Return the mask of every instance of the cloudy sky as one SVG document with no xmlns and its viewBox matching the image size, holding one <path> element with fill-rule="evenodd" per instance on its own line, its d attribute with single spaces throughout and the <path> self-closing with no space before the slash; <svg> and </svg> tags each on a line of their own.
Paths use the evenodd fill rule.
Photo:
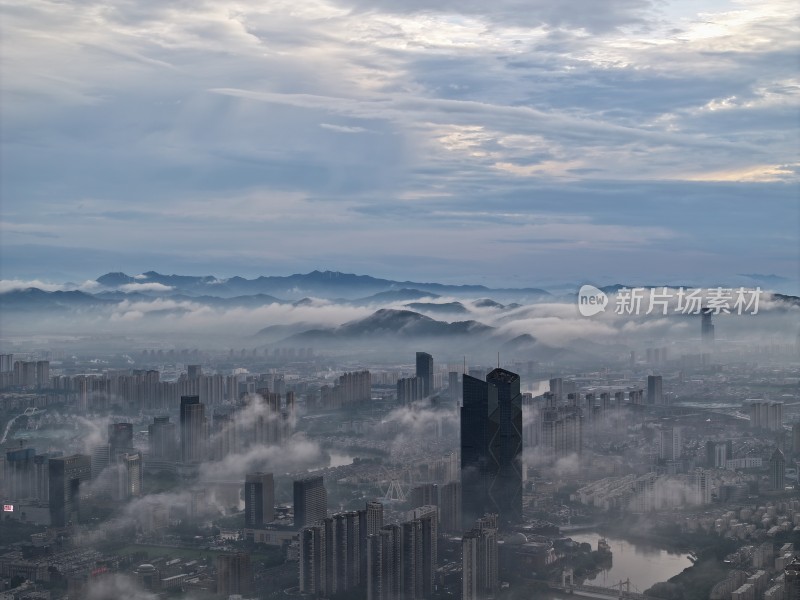
<svg viewBox="0 0 800 600">
<path fill-rule="evenodd" d="M 569 280 L 673 282 L 722 280 L 740 273 L 775 274 L 797 280 L 800 215 L 799 189 L 800 5 L 794 0 L 495 0 L 320 0 L 213 2 L 205 0 L 72 1 L 6 0 L 1 10 L 2 222 L 2 278 L 87 278 L 112 270 L 249 276 L 332 269 L 394 278 L 513 285 Z"/>
</svg>

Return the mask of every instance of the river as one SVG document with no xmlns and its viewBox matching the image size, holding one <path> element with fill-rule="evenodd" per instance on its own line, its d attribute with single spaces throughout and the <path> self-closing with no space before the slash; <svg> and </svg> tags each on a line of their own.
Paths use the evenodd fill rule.
<svg viewBox="0 0 800 600">
<path fill-rule="evenodd" d="M 582 533 L 570 534 L 571 538 L 577 542 L 591 544 L 593 550 L 597 550 L 597 542 L 601 537 L 605 537 L 611 548 L 613 556 L 612 568 L 601 571 L 592 578 L 586 578 L 586 584 L 608 587 L 630 578 L 632 591 L 643 592 L 656 583 L 666 581 L 692 565 L 686 553 L 674 553 L 660 549 L 637 544 L 618 538 L 601 536 L 599 533 Z"/>
</svg>

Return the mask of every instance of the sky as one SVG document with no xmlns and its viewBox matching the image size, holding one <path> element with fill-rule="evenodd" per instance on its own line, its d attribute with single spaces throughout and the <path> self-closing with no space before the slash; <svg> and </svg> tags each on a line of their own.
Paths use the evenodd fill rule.
<svg viewBox="0 0 800 600">
<path fill-rule="evenodd" d="M 328 269 L 400 279 L 522 287 L 569 281 L 673 283 L 720 282 L 740 274 L 775 274 L 797 282 L 800 259 L 800 101 L 800 5 L 794 0 L 603 0 L 495 0 L 317 0 L 214 2 L 203 0 L 75 1 L 6 0 L 0 10 L 0 202 L 0 278 L 83 279 L 110 271 L 257 276 Z"/>
</svg>

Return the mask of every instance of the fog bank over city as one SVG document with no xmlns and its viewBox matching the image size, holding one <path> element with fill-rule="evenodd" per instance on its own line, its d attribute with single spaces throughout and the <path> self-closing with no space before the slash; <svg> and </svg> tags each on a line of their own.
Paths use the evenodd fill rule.
<svg viewBox="0 0 800 600">
<path fill-rule="evenodd" d="M 680 307 L 681 287 L 634 287 L 642 293 L 636 306 L 622 306 L 626 286 L 608 286 L 609 303 L 603 312 L 588 317 L 580 315 L 577 290 L 547 290 L 542 288 L 494 289 L 480 286 L 406 283 L 335 273 L 305 276 L 307 289 L 261 283 L 259 287 L 301 298 L 292 300 L 258 292 L 244 295 L 230 283 L 212 278 L 142 275 L 133 277 L 110 274 L 82 287 L 91 291 L 54 289 L 57 286 L 22 287 L 26 282 L 5 282 L 7 291 L 0 293 L 0 304 L 3 308 L 2 337 L 9 343 L 44 340 L 63 348 L 90 349 L 94 343 L 108 350 L 190 347 L 211 351 L 234 349 L 269 353 L 276 348 L 314 348 L 340 356 L 368 351 L 389 360 L 396 360 L 422 343 L 453 361 L 464 355 L 488 361 L 493 354 L 526 353 L 566 356 L 566 349 L 574 361 L 595 358 L 608 351 L 621 353 L 625 344 L 643 346 L 664 340 L 686 352 L 696 346 L 700 305 Z M 790 344 L 796 334 L 792 328 L 800 310 L 800 299 L 757 287 L 691 288 L 697 291 L 726 290 L 729 298 L 716 312 L 719 333 L 732 347 L 744 352 L 753 345 L 775 339 Z M 343 298 L 338 280 L 360 281 L 366 296 Z M 745 302 L 734 304 L 737 289 L 752 295 L 758 290 L 757 303 L 744 312 Z M 168 280 L 174 285 L 145 281 L 149 279 Z M 425 289 L 406 288 L 400 285 L 417 285 Z M 207 287 L 219 290 L 212 296 Z M 254 287 L 238 282 L 237 287 Z"/>
<path fill-rule="evenodd" d="M 695 600 L 800 600 L 800 156 L 798 152 L 800 5 L 796 0 L 368 0 L 193 0 L 6 0 L 0 16 L 0 600 Z"/>
</svg>

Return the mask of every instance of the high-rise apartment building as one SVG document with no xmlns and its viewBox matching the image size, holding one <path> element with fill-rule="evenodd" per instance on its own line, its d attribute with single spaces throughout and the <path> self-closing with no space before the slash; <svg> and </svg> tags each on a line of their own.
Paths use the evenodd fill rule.
<svg viewBox="0 0 800 600">
<path fill-rule="evenodd" d="M 745 405 L 749 410 L 751 427 L 755 429 L 762 429 L 772 431 L 780 431 L 783 427 L 783 402 L 768 401 L 761 399 L 749 399 L 745 401 Z"/>
<path fill-rule="evenodd" d="M 365 508 L 357 511 L 359 523 L 360 572 L 362 580 L 366 581 L 367 567 L 367 539 L 369 535 L 377 534 L 384 524 L 383 513 L 383 505 L 379 502 L 375 501 L 371 501 L 367 503 Z"/>
<path fill-rule="evenodd" d="M 117 461 L 115 466 L 116 486 L 114 493 L 114 498 L 118 500 L 126 500 L 135 497 L 140 497 L 143 492 L 143 464 L 141 452 L 131 452 L 129 453 L 122 453 L 117 455 Z"/>
<path fill-rule="evenodd" d="M 545 394 L 544 405 L 539 416 L 539 426 L 535 432 L 541 453 L 546 457 L 553 459 L 568 456 L 572 454 L 582 455 L 583 446 L 583 411 L 579 405 L 578 393 L 568 393 L 566 405 L 560 403 L 554 393 Z"/>
<path fill-rule="evenodd" d="M 437 512 L 435 506 L 416 508 L 411 515 L 411 519 L 399 525 L 394 524 L 384 526 L 375 534 L 369 535 L 367 539 L 367 572 L 366 579 L 368 600 L 424 600 L 432 597 L 434 576 L 437 563 Z"/>
<path fill-rule="evenodd" d="M 399 525 L 393 524 L 382 527 L 376 534 L 368 536 L 367 543 L 367 600 L 400 600 L 402 591 L 402 530 Z"/>
<path fill-rule="evenodd" d="M 785 459 L 784 455 L 779 448 L 776 448 L 769 459 L 769 467 L 770 489 L 774 491 L 783 491 L 785 488 Z"/>
<path fill-rule="evenodd" d="M 410 508 L 415 508 L 428 505 L 439 506 L 439 488 L 437 484 L 429 483 L 423 483 L 411 489 L 409 496 Z"/>
<path fill-rule="evenodd" d="M 800 455 L 800 422 L 796 422 L 792 424 L 791 434 L 792 444 L 792 452 L 796 455 Z"/>
<path fill-rule="evenodd" d="M 422 379 L 418 377 L 410 377 L 408 378 L 401 378 L 397 380 L 396 386 L 397 400 L 398 404 L 405 405 L 412 403 L 425 397 L 424 392 L 424 383 Z"/>
<path fill-rule="evenodd" d="M 39 388 L 48 388 L 50 383 L 50 365 L 49 361 L 37 361 L 35 366 L 36 380 L 36 386 Z"/>
<path fill-rule="evenodd" d="M 448 533 L 456 533 L 462 531 L 461 504 L 461 482 L 454 481 L 443 485 L 440 491 L 440 500 L 439 504 L 440 514 L 440 526 L 442 531 Z"/>
<path fill-rule="evenodd" d="M 716 441 L 706 441 L 706 466 L 711 469 L 716 468 L 725 470 L 727 461 L 733 459 L 732 442 L 729 440 L 724 442 Z"/>
<path fill-rule="evenodd" d="M 501 523 L 505 525 L 520 523 L 522 519 L 522 399 L 520 391 L 520 380 L 517 374 L 498 368 L 489 373 L 485 381 L 464 375 L 463 390 L 463 405 L 460 410 L 461 418 L 461 454 L 462 518 L 470 524 L 485 513 L 498 514 Z"/>
<path fill-rule="evenodd" d="M 3 487 L 8 498 L 17 501 L 35 497 L 37 493 L 36 486 L 36 475 L 35 460 L 36 452 L 34 448 L 22 448 L 20 449 L 7 451 L 5 457 L 5 473 L 3 479 Z"/>
<path fill-rule="evenodd" d="M 563 398 L 563 378 L 551 378 L 549 381 L 549 391 L 553 396 L 556 402 L 560 402 Z"/>
<path fill-rule="evenodd" d="M 682 455 L 682 437 L 680 428 L 676 427 L 666 427 L 658 431 L 658 437 L 659 459 L 670 461 L 678 460 Z"/>
<path fill-rule="evenodd" d="M 253 573 L 249 554 L 238 552 L 234 554 L 219 554 L 216 559 L 217 581 L 217 594 L 226 598 L 232 595 L 243 595 L 250 594 L 253 590 Z"/>
<path fill-rule="evenodd" d="M 420 540 L 414 547 L 413 557 L 414 563 L 413 583 L 407 582 L 404 587 L 408 589 L 415 589 L 415 598 L 430 598 L 433 593 L 433 587 L 436 569 L 438 564 L 438 507 L 433 505 L 428 505 L 412 509 L 407 516 L 408 521 L 413 524 L 415 531 L 415 539 Z"/>
<path fill-rule="evenodd" d="M 361 552 L 366 550 L 366 544 L 361 544 L 361 521 L 357 512 L 345 512 L 324 518 L 315 525 L 304 528 L 300 533 L 300 587 L 302 593 L 323 597 L 355 591 L 363 580 Z"/>
<path fill-rule="evenodd" d="M 462 537 L 462 600 L 484 600 L 494 595 L 498 589 L 498 552 L 497 515 L 486 515 L 477 521 L 474 528 Z"/>
<path fill-rule="evenodd" d="M 459 383 L 459 373 L 456 371 L 449 371 L 448 374 L 448 391 L 450 399 L 453 403 L 459 403 L 461 390 Z"/>
</svg>

